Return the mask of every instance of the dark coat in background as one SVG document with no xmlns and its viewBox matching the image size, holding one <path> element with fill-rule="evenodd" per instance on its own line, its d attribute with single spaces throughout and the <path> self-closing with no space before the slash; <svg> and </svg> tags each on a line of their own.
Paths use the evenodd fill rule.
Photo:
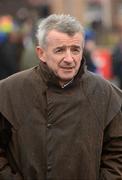
<svg viewBox="0 0 122 180">
<path fill-rule="evenodd" d="M 4 42 L 0 43 L 0 80 L 5 78 L 19 71 L 20 69 L 20 65 L 21 57 L 23 50 L 23 44 L 21 39 L 19 39 L 18 35 L 14 34 L 16 33 L 11 33 L 9 36 Z"/>
<path fill-rule="evenodd" d="M 90 71 L 95 73 L 96 71 L 97 73 L 97 68 L 93 62 L 93 60 L 91 54 L 88 50 L 84 50 L 84 57 L 86 60 L 87 69 Z"/>
<path fill-rule="evenodd" d="M 121 42 L 117 44 L 113 50 L 112 55 L 112 67 L 113 75 L 117 77 L 119 81 L 119 86 L 122 90 L 122 42 Z"/>
<path fill-rule="evenodd" d="M 122 92 L 108 82 L 89 72 L 82 66 L 79 72 L 72 83 L 63 88 L 59 86 L 57 78 L 50 72 L 45 65 L 41 63 L 39 66 L 14 75 L 0 82 L 0 111 L 1 115 L 0 120 L 0 146 L 1 150 L 0 163 L 0 180 L 7 180 L 73 180 L 122 180 L 122 114 L 121 110 L 122 98 Z"/>
</svg>

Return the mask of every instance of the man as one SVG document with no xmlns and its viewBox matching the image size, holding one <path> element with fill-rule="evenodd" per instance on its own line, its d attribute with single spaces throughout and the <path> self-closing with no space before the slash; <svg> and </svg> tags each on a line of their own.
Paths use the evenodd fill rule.
<svg viewBox="0 0 122 180">
<path fill-rule="evenodd" d="M 0 121 L 0 146 L 1 150 L 0 163 L 0 179 L 5 180 L 81 180 L 122 180 L 122 107 L 122 92 L 117 88 L 93 73 L 87 71 L 85 65 L 85 61 L 82 57 L 84 44 L 84 30 L 77 20 L 69 15 L 54 15 L 49 16 L 40 23 L 36 35 L 38 42 L 36 50 L 41 63 L 36 67 L 18 73 L 0 82 L 0 110 L 1 114 Z"/>
</svg>

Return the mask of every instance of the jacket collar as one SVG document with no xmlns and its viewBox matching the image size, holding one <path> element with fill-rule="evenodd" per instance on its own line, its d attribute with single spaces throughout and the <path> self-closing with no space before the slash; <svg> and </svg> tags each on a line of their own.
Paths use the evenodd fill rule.
<svg viewBox="0 0 122 180">
<path fill-rule="evenodd" d="M 57 76 L 55 76 L 55 74 L 50 70 L 46 64 L 41 61 L 40 61 L 38 69 L 41 77 L 46 84 L 49 85 L 53 85 L 60 86 L 59 84 L 59 80 Z M 75 79 L 73 79 L 67 83 L 64 87 L 73 85 L 77 83 L 81 78 L 85 71 L 86 67 L 86 63 L 84 57 L 81 62 L 81 64 L 80 68 L 78 72 L 74 78 Z"/>
</svg>

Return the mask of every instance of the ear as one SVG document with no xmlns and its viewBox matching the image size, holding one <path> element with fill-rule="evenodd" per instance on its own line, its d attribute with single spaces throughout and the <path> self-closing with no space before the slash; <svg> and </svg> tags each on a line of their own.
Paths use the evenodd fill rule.
<svg viewBox="0 0 122 180">
<path fill-rule="evenodd" d="M 39 46 L 37 46 L 36 49 L 36 53 L 38 57 L 41 61 L 46 62 L 45 55 L 45 50 Z"/>
</svg>

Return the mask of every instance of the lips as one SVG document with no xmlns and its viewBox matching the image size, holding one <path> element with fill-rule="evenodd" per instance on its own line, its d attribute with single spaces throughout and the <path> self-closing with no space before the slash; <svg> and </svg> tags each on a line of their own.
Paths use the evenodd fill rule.
<svg viewBox="0 0 122 180">
<path fill-rule="evenodd" d="M 72 67 L 64 67 L 62 68 L 61 68 L 63 72 L 64 72 L 67 73 L 65 72 L 70 73 L 74 71 L 74 68 Z"/>
<path fill-rule="evenodd" d="M 69 70 L 74 68 L 74 66 L 62 66 L 59 68 L 65 69 L 69 69 Z"/>
</svg>

